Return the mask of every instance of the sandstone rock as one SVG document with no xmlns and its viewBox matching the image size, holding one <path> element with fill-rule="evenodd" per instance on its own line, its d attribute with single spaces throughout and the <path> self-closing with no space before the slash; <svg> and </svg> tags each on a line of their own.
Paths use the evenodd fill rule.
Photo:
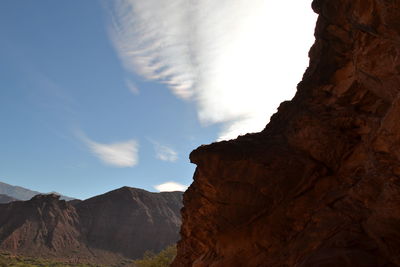
<svg viewBox="0 0 400 267">
<path fill-rule="evenodd" d="M 310 64 L 298 86 L 297 94 L 292 101 L 282 103 L 270 122 L 261 133 L 242 136 L 237 139 L 203 146 L 192 152 L 190 158 L 197 166 L 193 183 L 184 195 L 183 223 L 177 256 L 172 266 L 297 266 L 301 267 L 320 266 L 400 266 L 400 66 L 400 0 L 314 0 L 312 7 L 319 15 L 315 32 L 316 40 L 309 53 Z"/>
</svg>

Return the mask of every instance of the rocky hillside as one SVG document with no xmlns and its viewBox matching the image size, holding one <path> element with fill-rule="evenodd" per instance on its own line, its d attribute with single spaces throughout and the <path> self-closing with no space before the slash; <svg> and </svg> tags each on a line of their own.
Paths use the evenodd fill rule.
<svg viewBox="0 0 400 267">
<path fill-rule="evenodd" d="M 0 250 L 8 251 L 14 253 L 31 256 L 44 256 L 53 254 L 60 258 L 68 255 L 79 248 L 84 240 L 80 232 L 79 221 L 79 217 L 74 207 L 59 199 L 59 196 L 51 194 L 49 195 L 38 195 L 27 201 L 18 201 L 0 205 L 0 245 Z M 84 250 L 84 254 L 89 254 Z"/>
<path fill-rule="evenodd" d="M 75 205 L 80 218 L 82 234 L 86 237 L 88 245 L 93 248 L 109 251 L 117 251 L 126 258 L 136 258 L 141 257 L 146 250 L 151 250 L 157 252 L 174 243 L 179 239 L 179 231 L 181 223 L 180 210 L 182 207 L 182 192 L 171 192 L 151 193 L 141 189 L 125 187 L 119 189 L 81 202 Z"/>
<path fill-rule="evenodd" d="M 178 246 L 178 255 L 172 266 L 296 266 L 300 267 L 321 266 L 400 266 L 400 59 L 400 0 L 315 0 L 311 6 L 319 15 L 315 33 L 316 41 L 309 53 L 310 65 L 298 87 L 297 93 L 292 101 L 282 103 L 266 128 L 261 133 L 242 136 L 235 140 L 203 146 L 192 152 L 190 158 L 197 166 L 193 183 L 184 195 L 182 238 Z"/>
<path fill-rule="evenodd" d="M 58 195 L 53 194 L 45 195 L 38 195 L 27 201 L 18 201 L 6 204 L 0 204 L 0 250 L 20 255 L 64 260 L 71 263 L 84 262 L 100 264 L 117 264 L 127 259 L 140 258 L 147 249 L 157 252 L 167 246 L 176 242 L 179 238 L 180 216 L 179 211 L 182 205 L 182 192 L 151 193 L 140 189 L 125 187 L 84 201 L 68 202 L 59 199 Z"/>
</svg>

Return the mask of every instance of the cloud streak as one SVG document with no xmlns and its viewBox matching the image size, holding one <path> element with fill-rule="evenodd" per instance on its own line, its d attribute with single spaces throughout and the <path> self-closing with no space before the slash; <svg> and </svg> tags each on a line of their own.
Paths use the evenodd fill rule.
<svg viewBox="0 0 400 267">
<path fill-rule="evenodd" d="M 137 142 L 134 140 L 129 140 L 127 141 L 108 144 L 104 144 L 96 142 L 90 139 L 83 133 L 80 132 L 76 134 L 79 139 L 83 141 L 94 155 L 104 163 L 116 167 L 132 167 L 138 164 L 138 151 L 139 147 Z"/>
<path fill-rule="evenodd" d="M 120 0 L 115 4 L 111 21 L 110 36 L 126 68 L 150 80 L 155 80 L 165 84 L 180 98 L 194 100 L 197 106 L 199 120 L 204 125 L 219 123 L 223 125 L 220 139 L 229 139 L 241 134 L 262 130 L 281 101 L 292 98 L 296 87 L 308 63 L 307 52 L 313 41 L 312 34 L 316 16 L 312 13 L 309 0 L 276 1 L 260 0 L 222 0 L 218 1 L 204 0 L 145 0 Z"/>
<path fill-rule="evenodd" d="M 156 158 L 163 161 L 171 162 L 175 162 L 178 158 L 178 154 L 175 150 L 170 147 L 163 145 L 160 144 L 156 142 L 151 142 L 153 143 L 156 154 Z"/>
<path fill-rule="evenodd" d="M 182 184 L 170 181 L 171 182 L 168 182 L 154 186 L 155 189 L 160 192 L 164 192 L 181 191 L 187 191 L 185 190 L 189 187 Z"/>
<path fill-rule="evenodd" d="M 128 87 L 129 91 L 135 95 L 136 95 L 140 94 L 140 90 L 139 89 L 135 83 L 129 79 L 126 79 L 125 82 L 126 86 Z"/>
</svg>

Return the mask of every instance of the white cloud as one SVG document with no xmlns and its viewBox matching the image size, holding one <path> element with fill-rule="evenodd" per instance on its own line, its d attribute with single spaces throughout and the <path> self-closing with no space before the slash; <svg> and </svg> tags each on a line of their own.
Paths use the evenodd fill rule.
<svg viewBox="0 0 400 267">
<path fill-rule="evenodd" d="M 172 182 L 168 182 L 154 186 L 155 189 L 160 192 L 164 192 L 179 191 L 187 191 L 185 190 L 189 187 L 175 182 L 170 181 Z"/>
<path fill-rule="evenodd" d="M 160 144 L 156 142 L 152 141 L 156 154 L 156 158 L 161 160 L 164 161 L 175 162 L 178 158 L 178 154 L 175 150 L 170 147 L 163 145 Z"/>
<path fill-rule="evenodd" d="M 134 82 L 129 79 L 127 79 L 126 78 L 125 83 L 128 88 L 134 95 L 138 95 L 140 93 L 139 89 Z"/>
<path fill-rule="evenodd" d="M 313 30 L 316 18 L 311 9 L 311 0 L 274 1 L 270 0 L 162 0 L 120 0 L 115 3 L 110 33 L 118 53 L 126 68 L 152 80 L 156 80 L 167 85 L 178 97 L 185 99 L 194 99 L 197 105 L 199 119 L 203 125 L 223 123 L 223 130 L 220 134 L 220 139 L 229 139 L 245 133 L 259 131 L 264 127 L 280 103 L 293 97 L 296 86 L 308 64 L 307 53 L 313 41 Z"/>
<path fill-rule="evenodd" d="M 84 134 L 81 132 L 77 133 L 78 138 L 82 140 L 87 146 L 93 154 L 97 157 L 104 163 L 112 166 L 119 167 L 132 167 L 138 164 L 138 143 L 134 140 L 129 140 L 127 141 L 108 144 L 104 144 L 98 143 L 90 139 Z"/>
</svg>

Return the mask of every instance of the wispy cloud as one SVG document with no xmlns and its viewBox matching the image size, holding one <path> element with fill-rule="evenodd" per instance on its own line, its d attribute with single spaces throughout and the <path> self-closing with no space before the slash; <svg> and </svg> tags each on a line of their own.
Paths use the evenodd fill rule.
<svg viewBox="0 0 400 267">
<path fill-rule="evenodd" d="M 140 92 L 139 88 L 137 86 L 132 80 L 128 79 L 126 79 L 125 82 L 126 85 L 130 91 L 131 92 L 135 95 L 138 95 Z"/>
<path fill-rule="evenodd" d="M 160 143 L 153 141 L 151 141 L 153 144 L 155 151 L 157 160 L 158 159 L 164 161 L 175 162 L 178 158 L 178 153 L 172 148 L 168 146 L 160 144 Z"/>
<path fill-rule="evenodd" d="M 220 139 L 228 139 L 247 132 L 261 131 L 281 101 L 289 99 L 294 95 L 295 89 L 308 63 L 307 52 L 313 41 L 313 29 L 316 17 L 310 9 L 311 0 L 276 1 L 256 0 L 222 0 L 218 1 L 204 0 L 120 0 L 115 3 L 110 30 L 110 34 L 120 57 L 124 63 L 125 67 L 151 80 L 156 80 L 165 84 L 180 98 L 196 100 L 199 118 L 203 125 L 223 123 L 223 130 L 220 135 Z"/>
<path fill-rule="evenodd" d="M 179 191 L 187 191 L 185 190 L 189 187 L 182 184 L 170 181 L 171 182 L 168 182 L 154 186 L 155 189 L 160 192 L 164 192 Z"/>
<path fill-rule="evenodd" d="M 76 135 L 79 139 L 85 143 L 92 153 L 104 163 L 112 166 L 119 167 L 132 167 L 138 164 L 138 151 L 139 147 L 138 143 L 134 140 L 129 140 L 127 141 L 108 144 L 104 144 L 96 142 L 90 139 L 82 132 L 77 132 Z"/>
</svg>

